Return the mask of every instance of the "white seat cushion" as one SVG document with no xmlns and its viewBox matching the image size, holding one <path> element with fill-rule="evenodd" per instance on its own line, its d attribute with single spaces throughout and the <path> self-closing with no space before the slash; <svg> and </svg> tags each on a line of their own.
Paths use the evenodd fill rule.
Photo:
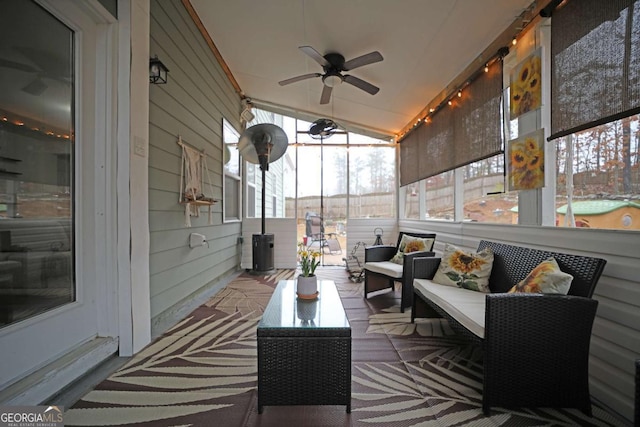
<svg viewBox="0 0 640 427">
<path fill-rule="evenodd" d="M 385 275 L 394 278 L 398 279 L 402 278 L 403 272 L 403 265 L 394 263 L 389 261 L 382 261 L 380 262 L 366 262 L 364 265 L 364 269 L 373 272 Z"/>
<path fill-rule="evenodd" d="M 467 329 L 479 337 L 484 339 L 485 321 L 486 294 L 484 293 L 452 286 L 438 284 L 428 279 L 414 279 L 414 289 L 419 291 L 423 296 L 431 300 L 445 311 Z"/>
</svg>

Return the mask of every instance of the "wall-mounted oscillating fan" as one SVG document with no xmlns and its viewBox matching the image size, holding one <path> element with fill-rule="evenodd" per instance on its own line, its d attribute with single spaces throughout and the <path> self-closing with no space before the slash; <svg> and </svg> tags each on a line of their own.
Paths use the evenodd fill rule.
<svg viewBox="0 0 640 427">
<path fill-rule="evenodd" d="M 253 255 L 253 274 L 266 274 L 274 271 L 273 253 L 274 247 L 274 234 L 265 234 L 265 208 L 266 194 L 265 179 L 269 163 L 274 162 L 284 155 L 288 146 L 288 139 L 284 131 L 278 126 L 271 124 L 257 124 L 245 130 L 238 141 L 238 148 L 245 161 L 255 164 L 259 164 L 262 171 L 262 187 L 261 234 L 254 234 L 252 239 Z"/>
<path fill-rule="evenodd" d="M 382 61 L 383 57 L 377 50 L 350 60 L 346 62 L 343 55 L 336 53 L 329 53 L 322 55 L 311 46 L 300 46 L 299 49 L 316 61 L 323 67 L 324 73 L 312 73 L 306 74 L 280 81 L 278 84 L 282 86 L 311 78 L 321 77 L 324 85 L 320 100 L 320 104 L 326 104 L 329 102 L 333 88 L 343 82 L 350 84 L 374 96 L 379 90 L 379 88 L 357 77 L 342 73 L 345 71 L 350 71 L 362 66 Z"/>
<path fill-rule="evenodd" d="M 309 129 L 309 133 L 312 138 L 316 139 L 329 138 L 338 127 L 338 126 L 333 120 L 325 118 L 321 118 L 313 122 Z"/>
</svg>

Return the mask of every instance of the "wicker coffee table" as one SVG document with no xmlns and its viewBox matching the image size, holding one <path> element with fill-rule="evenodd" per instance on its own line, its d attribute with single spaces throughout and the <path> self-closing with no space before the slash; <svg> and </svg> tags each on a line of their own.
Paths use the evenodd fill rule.
<svg viewBox="0 0 640 427">
<path fill-rule="evenodd" d="M 258 413 L 262 413 L 264 405 L 346 405 L 347 414 L 351 411 L 351 329 L 335 285 L 333 281 L 323 280 L 318 282 L 319 295 L 316 300 L 303 300 L 296 297 L 295 290 L 295 281 L 291 280 L 279 282 L 267 306 L 257 329 L 258 361 Z"/>
</svg>

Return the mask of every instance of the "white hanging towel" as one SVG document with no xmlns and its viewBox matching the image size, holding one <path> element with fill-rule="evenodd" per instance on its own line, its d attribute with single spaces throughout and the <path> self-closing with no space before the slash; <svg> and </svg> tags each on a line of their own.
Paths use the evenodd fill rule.
<svg viewBox="0 0 640 427">
<path fill-rule="evenodd" d="M 208 169 L 206 165 L 206 158 L 205 153 L 183 143 L 180 135 L 177 142 L 182 148 L 182 154 L 181 177 L 179 202 L 185 204 L 185 226 L 191 227 L 191 216 L 200 217 L 200 205 L 197 201 L 211 202 L 208 205 L 209 210 L 208 215 L 208 224 L 212 226 L 212 208 L 213 200 L 204 196 L 203 192 L 204 176 L 205 171 L 210 183 L 210 189 L 212 192 L 212 187 Z"/>
<path fill-rule="evenodd" d="M 180 190 L 180 202 L 185 204 L 185 226 L 191 227 L 191 216 L 199 217 L 199 206 L 189 202 L 197 200 L 198 195 L 202 193 L 201 186 L 201 153 L 183 143 L 179 136 L 179 143 L 182 148 L 182 165 Z"/>
</svg>

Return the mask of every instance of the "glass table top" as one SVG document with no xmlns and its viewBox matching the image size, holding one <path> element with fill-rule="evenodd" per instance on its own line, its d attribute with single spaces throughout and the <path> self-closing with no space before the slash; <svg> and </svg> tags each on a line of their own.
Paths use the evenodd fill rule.
<svg viewBox="0 0 640 427">
<path fill-rule="evenodd" d="M 315 328 L 319 329 L 334 328 L 351 328 L 334 282 L 329 280 L 318 280 L 318 286 L 319 296 L 314 300 L 305 300 L 297 297 L 295 289 L 295 280 L 280 280 L 262 316 L 258 329 L 270 328 Z"/>
</svg>

